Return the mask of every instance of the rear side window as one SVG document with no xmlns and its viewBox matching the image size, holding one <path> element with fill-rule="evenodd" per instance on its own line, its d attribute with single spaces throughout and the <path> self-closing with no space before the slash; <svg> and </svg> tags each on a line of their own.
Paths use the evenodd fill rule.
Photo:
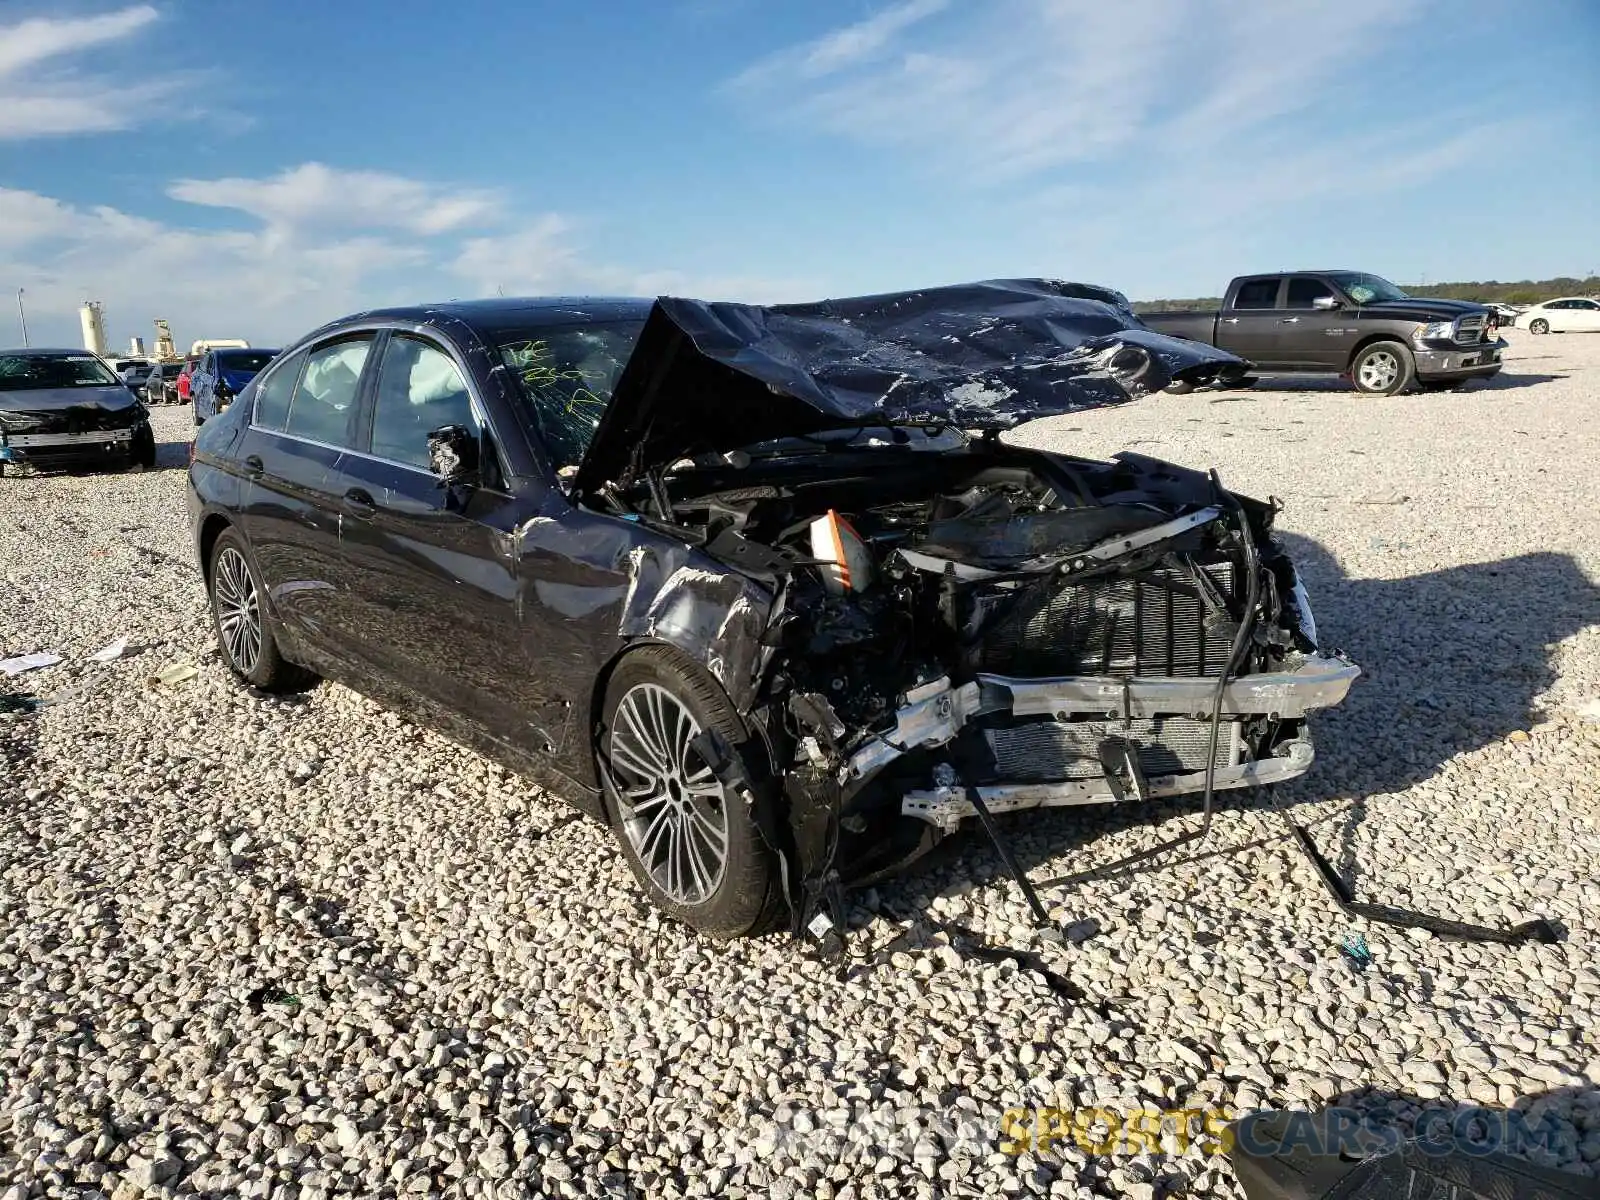
<svg viewBox="0 0 1600 1200">
<path fill-rule="evenodd" d="M 372 343 L 369 336 L 325 345 L 310 352 L 291 401 L 286 428 L 289 434 L 336 447 L 348 447 L 350 418 L 355 408 L 359 382 Z"/>
<path fill-rule="evenodd" d="M 1245 281 L 1240 285 L 1235 296 L 1234 305 L 1235 309 L 1270 309 L 1275 307 L 1279 284 L 1278 278 Z"/>
<path fill-rule="evenodd" d="M 371 451 L 374 455 L 426 469 L 430 466 L 427 437 L 430 432 L 454 424 L 478 433 L 478 423 L 472 411 L 468 389 L 453 360 L 440 349 L 412 336 L 393 335 L 386 348 L 380 370 L 374 403 Z"/>
<path fill-rule="evenodd" d="M 259 427 L 279 432 L 284 431 L 290 406 L 290 400 L 305 356 L 302 352 L 283 362 L 257 386 L 255 403 L 254 422 Z"/>
</svg>

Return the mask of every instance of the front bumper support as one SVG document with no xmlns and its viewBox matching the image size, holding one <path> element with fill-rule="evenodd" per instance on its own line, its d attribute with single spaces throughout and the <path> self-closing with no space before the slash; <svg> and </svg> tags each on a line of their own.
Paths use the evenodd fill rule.
<svg viewBox="0 0 1600 1200">
<path fill-rule="evenodd" d="M 991 812 L 999 813 L 1046 807 L 1061 807 L 1115 803 L 1123 798 L 1106 778 L 1052 783 L 1006 783 L 970 788 L 955 786 L 908 792 L 902 799 L 902 814 L 924 820 L 946 831 L 952 831 L 965 819 L 978 814 L 968 794 L 976 791 Z M 1214 790 L 1221 791 L 1283 782 L 1307 772 L 1315 758 L 1311 740 L 1304 736 L 1285 745 L 1285 756 L 1214 770 Z M 1156 777 L 1146 780 L 1146 798 L 1160 798 L 1204 791 L 1204 771 Z"/>
</svg>

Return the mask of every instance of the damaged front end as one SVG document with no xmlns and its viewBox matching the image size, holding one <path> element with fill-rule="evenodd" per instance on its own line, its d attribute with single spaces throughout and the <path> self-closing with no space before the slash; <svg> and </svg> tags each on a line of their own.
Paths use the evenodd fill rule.
<svg viewBox="0 0 1600 1200">
<path fill-rule="evenodd" d="M 995 281 L 963 288 L 782 309 L 658 301 L 572 486 L 576 499 L 683 542 L 771 598 L 762 605 L 741 584 L 716 623 L 714 674 L 762 737 L 782 788 L 774 821 L 786 893 L 798 925 L 832 891 L 895 871 L 971 818 L 1038 808 L 1145 800 L 1280 782 L 1306 772 L 1314 758 L 1307 714 L 1342 701 L 1359 668 L 1321 647 L 1303 586 L 1271 532 L 1277 507 L 1227 492 L 1213 476 L 1128 452 L 1104 462 L 1015 447 L 996 435 L 1025 420 L 1122 402 L 1179 378 L 1204 378 L 1239 366 L 1232 356 L 1149 333 L 1114 293 L 1039 281 Z"/>
<path fill-rule="evenodd" d="M 1359 668 L 1320 649 L 1304 589 L 1271 533 L 1274 507 L 1227 493 L 1210 476 L 1133 454 L 1098 462 L 1015 448 L 993 439 L 904 431 L 807 440 L 678 465 L 642 491 L 708 555 L 763 580 L 776 597 L 759 637 L 759 708 L 782 777 L 797 894 L 830 876 L 848 886 L 895 870 L 987 807 L 992 812 L 1140 800 L 1279 782 L 1305 773 L 1314 758 L 1307 715 L 1343 700 Z"/>
</svg>

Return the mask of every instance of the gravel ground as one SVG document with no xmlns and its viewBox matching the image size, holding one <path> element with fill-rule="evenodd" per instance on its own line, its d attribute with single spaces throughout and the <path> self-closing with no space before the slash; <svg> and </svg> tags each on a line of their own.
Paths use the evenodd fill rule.
<svg viewBox="0 0 1600 1200">
<path fill-rule="evenodd" d="M 1028 945 L 1025 907 L 988 849 L 966 839 L 905 878 L 861 896 L 850 964 L 822 963 L 779 936 L 727 945 L 701 941 L 644 906 L 607 834 L 516 777 L 334 685 L 285 701 L 235 687 L 215 653 L 182 502 L 186 411 L 157 410 L 162 468 L 150 473 L 0 479 L 0 655 L 51 650 L 67 661 L 4 683 L 59 703 L 0 722 L 0 1196 L 575 1195 L 1240 1195 L 1224 1159 L 1168 1138 L 1160 1152 L 1091 1156 L 1071 1140 L 1018 1158 L 998 1149 L 1005 1109 L 1314 1107 L 1341 1098 L 1405 1127 L 1425 1104 L 1525 1110 L 1558 1136 L 1532 1157 L 1600 1175 L 1600 550 L 1596 543 L 1600 338 L 1513 336 L 1509 373 L 1465 393 L 1369 400 L 1331 386 L 1150 398 L 1128 408 L 1032 425 L 1021 439 L 1099 455 L 1124 447 L 1218 470 L 1231 487 L 1285 500 L 1282 525 L 1307 576 L 1323 632 L 1368 672 L 1345 706 L 1320 720 L 1318 766 L 1278 794 L 1364 896 L 1495 923 L 1541 914 L 1565 926 L 1560 945 L 1471 946 L 1348 919 L 1329 903 L 1262 797 L 1225 800 L 1208 847 L 1138 873 L 1047 894 L 1075 940 L 1038 949 L 1037 969 L 979 951 Z M 1192 805 L 1149 813 L 1051 813 L 1015 823 L 1018 853 L 1040 878 L 1103 863 L 1194 825 Z M 199 675 L 172 687 L 147 682 L 168 663 L 193 663 Z M 1372 965 L 1358 971 L 1337 946 L 1364 934 Z M 128 655 L 101 665 L 87 655 L 125 634 Z"/>
</svg>

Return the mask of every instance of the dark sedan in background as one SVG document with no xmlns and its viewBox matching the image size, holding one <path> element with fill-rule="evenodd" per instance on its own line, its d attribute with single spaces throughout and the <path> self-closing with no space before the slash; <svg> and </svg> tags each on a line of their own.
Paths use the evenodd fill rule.
<svg viewBox="0 0 1600 1200">
<path fill-rule="evenodd" d="M 786 913 L 796 929 L 838 909 L 839 888 L 895 870 L 977 815 L 1247 788 L 1301 775 L 1314 758 L 1305 715 L 1342 699 L 1358 669 L 1320 650 L 1304 589 L 1270 531 L 1276 507 L 1225 491 L 1215 476 L 1129 453 L 1108 463 L 1011 446 L 998 432 L 1029 419 L 1120 403 L 1178 380 L 1203 384 L 1241 363 L 1225 352 L 1149 332 L 1118 292 L 1056 281 L 1002 280 L 770 309 L 678 299 L 485 301 L 366 313 L 323 328 L 285 352 L 198 433 L 189 477 L 191 519 L 224 660 L 254 687 L 292 691 L 325 676 L 344 682 L 534 778 L 612 827 L 635 877 L 661 908 L 715 936 L 743 935 Z"/>
<path fill-rule="evenodd" d="M 193 422 L 197 426 L 224 410 L 233 399 L 279 352 L 274 349 L 221 348 L 205 351 L 190 371 L 190 396 L 193 408 Z"/>
<path fill-rule="evenodd" d="M 180 402 L 177 387 L 177 379 L 185 364 L 181 360 L 155 363 L 144 384 L 143 396 L 146 404 L 175 404 Z"/>
<path fill-rule="evenodd" d="M 40 466 L 81 466 L 105 463 L 154 466 L 155 446 L 146 408 L 104 360 L 87 351 L 66 349 L 0 350 L 0 473 L 12 464 L 31 463 Z"/>
</svg>

